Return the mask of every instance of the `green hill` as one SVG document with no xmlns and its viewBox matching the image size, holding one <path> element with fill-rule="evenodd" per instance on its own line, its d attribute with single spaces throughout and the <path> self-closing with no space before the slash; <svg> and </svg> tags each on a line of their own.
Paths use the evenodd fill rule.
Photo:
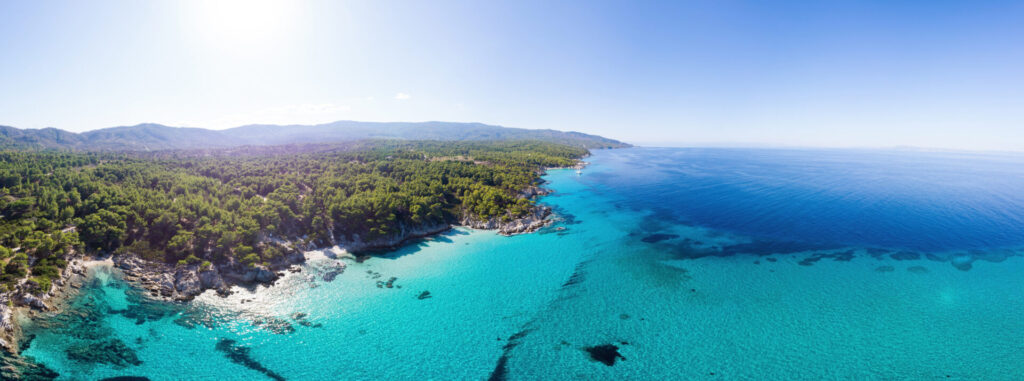
<svg viewBox="0 0 1024 381">
<path fill-rule="evenodd" d="M 534 140 L 587 148 L 617 148 L 630 146 L 619 141 L 598 136 L 576 132 L 512 128 L 476 123 L 429 122 L 412 123 L 400 122 L 381 123 L 371 122 L 340 121 L 331 123 L 315 125 L 250 125 L 221 130 L 175 127 L 152 124 L 108 128 L 80 133 L 74 133 L 54 128 L 34 129 L 20 129 L 0 125 L 0 148 L 73 150 L 80 151 L 149 151 L 173 149 L 220 148 L 254 145 L 269 145 L 338 142 L 371 139 L 429 140 L 450 141 L 485 141 Z"/>
</svg>

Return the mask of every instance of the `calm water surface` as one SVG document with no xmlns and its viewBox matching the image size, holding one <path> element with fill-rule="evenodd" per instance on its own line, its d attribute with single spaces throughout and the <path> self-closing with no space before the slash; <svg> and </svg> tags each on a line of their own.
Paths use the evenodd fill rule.
<svg viewBox="0 0 1024 381">
<path fill-rule="evenodd" d="M 271 288 L 242 289 L 226 299 L 207 293 L 186 306 L 148 301 L 108 269 L 99 268 L 67 312 L 25 325 L 31 339 L 23 355 L 68 380 L 140 375 L 156 380 L 197 379 L 511 379 L 1022 379 L 1024 371 L 1024 258 L 1024 158 L 1018 156 L 915 152 L 646 148 L 595 152 L 582 176 L 567 170 L 552 171 L 546 178 L 556 193 L 541 200 L 555 209 L 562 220 L 538 233 L 507 238 L 488 232 L 462 229 L 362 263 L 348 262 L 344 273 L 329 281 L 335 261 L 330 252 L 313 252 L 302 272 L 290 275 Z M 593 359 L 595 347 L 618 351 L 612 366 Z M 377 286 L 394 276 L 393 288 Z"/>
</svg>

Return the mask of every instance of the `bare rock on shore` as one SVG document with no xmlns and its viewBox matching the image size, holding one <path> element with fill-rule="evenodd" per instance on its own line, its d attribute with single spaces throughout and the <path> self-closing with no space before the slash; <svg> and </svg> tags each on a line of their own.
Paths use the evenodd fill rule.
<svg viewBox="0 0 1024 381">
<path fill-rule="evenodd" d="M 40 298 L 35 296 L 30 293 L 24 293 L 21 297 L 21 303 L 36 309 L 45 311 L 50 309 L 48 305 Z"/>
<path fill-rule="evenodd" d="M 395 248 L 412 239 L 425 237 L 440 233 L 448 230 L 452 227 L 445 223 L 439 223 L 435 224 L 428 224 L 412 227 L 403 225 L 399 227 L 399 232 L 377 239 L 364 241 L 357 234 L 350 240 L 341 243 L 341 245 L 351 252 L 358 252 L 370 250 Z"/>
<path fill-rule="evenodd" d="M 208 289 L 215 289 L 221 293 L 226 293 L 229 287 L 215 266 L 201 269 L 199 265 L 173 266 L 161 263 L 148 262 L 131 255 L 123 255 L 115 258 L 115 265 L 123 271 L 126 275 L 125 279 L 132 281 L 158 295 L 166 298 L 183 301 L 191 300 Z M 253 273 L 251 279 L 255 279 L 257 274 Z"/>
<path fill-rule="evenodd" d="M 8 333 L 13 332 L 14 328 L 12 317 L 12 309 L 5 304 L 0 304 L 0 330 Z"/>
<path fill-rule="evenodd" d="M 527 199 L 535 197 L 547 195 L 552 192 L 548 189 L 536 186 L 530 186 L 520 192 L 519 196 L 523 198 L 527 198 Z"/>
<path fill-rule="evenodd" d="M 261 283 L 271 283 L 277 280 L 278 277 L 276 273 L 261 265 L 250 268 L 247 268 L 236 271 L 230 271 L 225 273 L 225 276 L 229 279 L 244 283 L 252 283 L 256 282 Z"/>
<path fill-rule="evenodd" d="M 274 281 L 278 278 L 277 274 L 261 266 L 256 269 L 256 275 L 255 277 L 257 282 L 264 283 L 270 283 Z"/>
<path fill-rule="evenodd" d="M 551 209 L 543 206 L 538 206 L 528 215 L 521 217 L 504 221 L 500 218 L 496 217 L 484 220 L 473 216 L 467 216 L 462 219 L 461 224 L 468 227 L 477 229 L 498 230 L 499 233 L 505 235 L 512 235 L 533 232 L 550 223 L 547 217 L 551 215 Z"/>
<path fill-rule="evenodd" d="M 207 270 L 198 272 L 198 276 L 200 281 L 200 286 L 205 289 L 221 289 L 226 287 L 225 283 L 223 279 L 217 270 L 212 268 Z"/>
<path fill-rule="evenodd" d="M 196 270 L 188 267 L 177 268 L 174 280 L 175 288 L 177 292 L 176 298 L 184 300 L 191 299 L 205 290 L 201 286 L 201 281 Z"/>
</svg>

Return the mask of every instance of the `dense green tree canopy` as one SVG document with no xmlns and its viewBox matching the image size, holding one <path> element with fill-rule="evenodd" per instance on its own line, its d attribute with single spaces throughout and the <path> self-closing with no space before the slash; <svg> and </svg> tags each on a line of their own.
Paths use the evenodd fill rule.
<svg viewBox="0 0 1024 381">
<path fill-rule="evenodd" d="M 0 151 L 0 263 L 4 263 L 2 282 L 9 284 L 30 275 L 44 289 L 66 263 L 64 258 L 73 250 L 92 252 L 131 252 L 148 259 L 173 263 L 235 263 L 251 265 L 278 260 L 284 252 L 280 242 L 302 240 L 325 245 L 333 240 L 360 238 L 366 241 L 394 234 L 404 227 L 450 223 L 467 214 L 483 218 L 514 218 L 530 211 L 533 202 L 518 196 L 523 189 L 537 183 L 541 167 L 570 166 L 587 152 L 581 148 L 538 142 L 447 142 L 369 141 L 336 146 L 294 146 L 213 151 L 167 151 L 154 154 L 32 152 Z"/>
</svg>

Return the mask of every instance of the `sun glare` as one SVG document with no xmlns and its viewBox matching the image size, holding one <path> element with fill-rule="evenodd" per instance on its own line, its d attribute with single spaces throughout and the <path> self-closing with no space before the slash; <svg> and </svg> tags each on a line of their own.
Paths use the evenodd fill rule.
<svg viewBox="0 0 1024 381">
<path fill-rule="evenodd" d="M 195 22 L 194 30 L 200 33 L 202 38 L 214 43 L 225 44 L 252 44 L 263 43 L 280 38 L 291 28 L 296 12 L 297 2 L 278 0 L 206 0 L 192 2 L 187 16 Z"/>
</svg>

